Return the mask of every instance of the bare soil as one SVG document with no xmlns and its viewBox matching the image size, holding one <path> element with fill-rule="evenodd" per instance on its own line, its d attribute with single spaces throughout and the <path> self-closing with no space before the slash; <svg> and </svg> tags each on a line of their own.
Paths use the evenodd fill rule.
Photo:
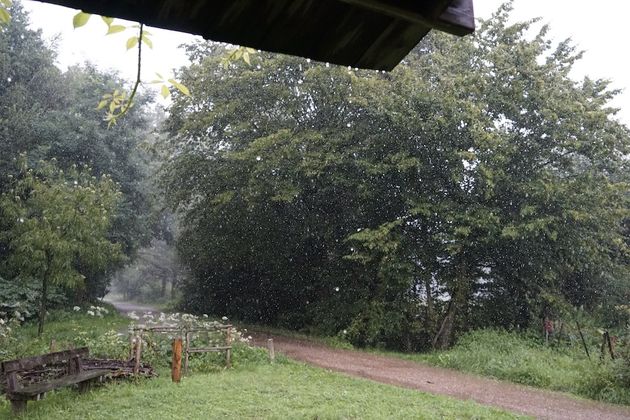
<svg viewBox="0 0 630 420">
<path fill-rule="evenodd" d="M 331 370 L 388 384 L 419 390 L 423 392 L 450 396 L 463 400 L 472 400 L 485 405 L 495 406 L 514 412 L 546 419 L 567 419 L 576 420 L 617 419 L 630 420 L 630 407 L 612 405 L 579 398 L 566 394 L 544 390 L 477 376 L 443 368 L 434 367 L 421 363 L 357 351 L 336 349 L 308 341 L 260 333 L 253 334 L 255 345 L 266 346 L 268 338 L 273 338 L 275 350 L 284 354 L 290 358 Z"/>
</svg>

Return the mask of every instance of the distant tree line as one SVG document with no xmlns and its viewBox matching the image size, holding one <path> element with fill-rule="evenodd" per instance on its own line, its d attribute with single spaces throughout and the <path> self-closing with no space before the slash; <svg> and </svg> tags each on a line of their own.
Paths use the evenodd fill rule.
<svg viewBox="0 0 630 420">
<path fill-rule="evenodd" d="M 266 53 L 257 54 L 250 65 L 240 62 L 222 66 L 223 47 L 202 42 L 188 47 L 193 64 L 181 70 L 181 81 L 195 93 L 192 97 L 176 95 L 167 123 L 172 152 L 161 179 L 172 208 L 179 210 L 183 221 L 177 249 L 193 275 L 183 284 L 183 305 L 190 310 L 227 314 L 246 320 L 343 335 L 357 345 L 380 345 L 409 350 L 450 345 L 458 331 L 476 327 L 527 328 L 567 307 L 603 310 L 628 301 L 628 159 L 630 132 L 614 118 L 615 110 L 607 105 L 615 94 L 606 81 L 587 78 L 579 82 L 569 77 L 573 64 L 581 57 L 569 41 L 553 45 L 544 26 L 535 33 L 536 22 L 509 24 L 509 3 L 480 25 L 475 35 L 459 39 L 433 32 L 391 73 L 362 71 Z"/>
</svg>

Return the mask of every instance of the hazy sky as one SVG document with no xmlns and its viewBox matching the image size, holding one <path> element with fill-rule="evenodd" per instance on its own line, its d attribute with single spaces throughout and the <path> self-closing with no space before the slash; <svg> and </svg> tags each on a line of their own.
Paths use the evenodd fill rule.
<svg viewBox="0 0 630 420">
<path fill-rule="evenodd" d="M 584 0 L 516 0 L 513 18 L 518 21 L 540 16 L 551 28 L 551 37 L 560 40 L 570 37 L 578 47 L 586 52 L 583 60 L 576 67 L 573 77 L 580 78 L 586 75 L 613 80 L 613 87 L 626 90 L 612 105 L 621 109 L 619 118 L 630 126 L 630 57 L 627 42 L 630 29 L 627 24 L 627 18 L 630 13 L 630 3 L 622 0 L 598 0 L 595 6 L 592 2 Z M 57 36 L 59 57 L 58 61 L 61 68 L 88 60 L 103 68 L 119 71 L 123 77 L 130 79 L 135 77 L 136 57 L 134 52 L 127 52 L 125 46 L 126 39 L 133 35 L 131 30 L 118 34 L 105 36 L 106 26 L 99 18 L 93 17 L 87 25 L 76 30 L 72 29 L 72 17 L 77 11 L 34 1 L 23 1 L 24 5 L 31 15 L 32 26 L 43 30 L 45 38 L 53 40 Z M 195 39 L 190 35 L 152 28 L 154 50 L 145 49 L 143 79 L 150 80 L 154 78 L 154 73 L 172 74 L 172 69 L 186 64 L 185 54 L 177 46 Z M 476 17 L 488 18 L 503 1 L 499 0 L 475 0 Z"/>
</svg>

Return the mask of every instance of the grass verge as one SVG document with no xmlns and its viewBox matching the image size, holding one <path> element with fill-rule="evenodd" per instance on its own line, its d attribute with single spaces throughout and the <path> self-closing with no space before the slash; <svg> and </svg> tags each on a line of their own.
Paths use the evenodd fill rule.
<svg viewBox="0 0 630 420">
<path fill-rule="evenodd" d="M 168 368 L 160 367 L 160 377 L 149 380 L 111 382 L 81 396 L 73 389 L 66 388 L 50 392 L 43 401 L 29 402 L 24 419 L 107 419 L 132 418 L 167 418 L 171 419 L 242 418 L 315 418 L 322 419 L 355 418 L 367 419 L 404 418 L 429 419 L 444 418 L 507 419 L 520 417 L 504 411 L 470 402 L 432 395 L 349 377 L 289 361 L 280 356 L 275 364 L 270 365 L 264 350 L 247 348 L 243 345 L 234 349 L 234 369 L 220 368 L 201 373 L 193 373 L 180 384 L 172 384 Z M 19 328 L 14 353 L 21 355 L 47 353 L 50 340 L 54 338 L 60 348 L 70 345 L 87 345 L 108 357 L 113 352 L 128 352 L 125 339 L 120 337 L 116 331 L 124 331 L 130 320 L 111 312 L 102 318 L 81 312 L 59 313 L 51 314 L 43 336 L 36 338 L 36 326 L 29 323 Z M 0 401 L 0 418 L 10 418 L 10 406 L 3 397 Z"/>
<path fill-rule="evenodd" d="M 479 330 L 467 334 L 461 338 L 455 347 L 448 351 L 417 354 L 391 353 L 393 352 L 380 353 L 448 368 L 469 372 L 522 384 L 558 391 L 566 392 L 591 399 L 620 404 L 630 404 L 630 389 L 623 386 L 619 379 L 620 361 L 615 362 L 610 360 L 600 361 L 597 355 L 592 356 L 594 360 L 589 360 L 578 345 L 570 346 L 549 347 L 521 334 L 490 330 Z"/>
<path fill-rule="evenodd" d="M 297 363 L 289 362 L 281 364 L 258 366 L 248 369 L 228 370 L 212 374 L 195 374 L 186 378 L 178 385 L 171 383 L 168 372 L 164 371 L 160 378 L 132 383 L 119 383 L 109 384 L 78 397 L 75 391 L 67 389 L 52 393 L 43 401 L 29 403 L 27 415 L 22 418 L 35 419 L 118 419 L 123 418 L 218 419 L 264 418 L 269 419 L 301 418 L 336 419 L 360 418 L 365 419 L 409 418 L 420 419 L 503 419 L 522 418 L 504 411 L 446 397 L 435 396 L 352 378 Z M 0 407 L 0 419 L 9 416 L 8 408 L 5 404 Z"/>
</svg>

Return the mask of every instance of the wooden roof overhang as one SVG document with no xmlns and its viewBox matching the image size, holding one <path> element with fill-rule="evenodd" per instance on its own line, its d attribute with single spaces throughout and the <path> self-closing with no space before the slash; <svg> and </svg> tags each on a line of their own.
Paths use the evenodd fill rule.
<svg viewBox="0 0 630 420">
<path fill-rule="evenodd" d="M 231 43 L 269 51 L 301 56 L 316 60 L 355 67 L 383 70 L 392 70 L 432 28 L 461 36 L 474 31 L 473 0 L 39 0 L 45 2 L 82 10 L 86 12 L 141 22 L 150 26 L 200 35 L 206 39 Z"/>
</svg>

